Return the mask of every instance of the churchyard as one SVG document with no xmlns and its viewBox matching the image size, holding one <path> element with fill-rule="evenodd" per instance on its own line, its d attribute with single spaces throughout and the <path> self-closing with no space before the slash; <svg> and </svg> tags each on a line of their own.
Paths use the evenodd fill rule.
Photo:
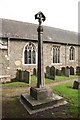
<svg viewBox="0 0 80 120">
<path fill-rule="evenodd" d="M 75 119 L 80 118 L 80 105 L 79 101 L 80 97 L 79 96 L 80 82 L 78 82 L 79 77 L 80 73 L 80 68 L 78 65 L 76 68 L 76 75 L 74 68 L 71 66 L 66 66 L 59 69 L 57 69 L 53 66 L 46 66 L 44 71 L 43 47 L 43 36 L 42 38 L 43 33 L 43 29 L 42 22 L 43 22 L 47 19 L 46 18 L 42 12 L 38 12 L 35 16 L 35 19 L 37 19 L 39 23 L 39 25 L 37 29 L 38 35 L 38 60 L 37 71 L 36 68 L 34 68 L 32 73 L 31 70 L 29 70 L 17 69 L 16 75 L 15 79 L 13 79 L 9 81 L 4 81 L 4 78 L 1 78 L 2 85 L 2 117 L 5 118 L 14 118 L 12 119 L 19 118 L 55 118 L 59 119 L 68 118 L 73 118 Z M 59 59 L 55 62 L 59 63 Z M 5 83 L 8 82 L 10 83 Z"/>
<path fill-rule="evenodd" d="M 3 99 L 2 104 L 2 108 L 3 118 L 59 118 L 57 117 L 64 118 L 78 118 L 80 114 L 79 111 L 80 111 L 79 100 L 80 99 L 79 96 L 79 91 L 77 89 L 73 89 L 73 81 L 78 79 L 78 76 L 74 75 L 70 75 L 69 77 L 63 76 L 55 76 L 55 80 L 54 80 L 47 78 L 45 80 L 46 85 L 50 87 L 53 91 L 54 92 L 62 96 L 64 96 L 64 98 L 70 103 L 66 106 L 63 106 L 63 107 L 56 109 L 58 108 L 46 110 L 42 112 L 37 113 L 30 115 L 28 113 L 24 108 L 19 101 L 18 96 L 19 98 L 22 93 L 29 93 L 29 90 L 31 86 L 35 86 L 36 85 L 37 77 L 35 76 L 31 76 L 31 79 L 30 84 L 29 84 L 25 82 L 19 82 L 19 81 L 8 83 L 2 84 L 2 97 Z"/>
</svg>

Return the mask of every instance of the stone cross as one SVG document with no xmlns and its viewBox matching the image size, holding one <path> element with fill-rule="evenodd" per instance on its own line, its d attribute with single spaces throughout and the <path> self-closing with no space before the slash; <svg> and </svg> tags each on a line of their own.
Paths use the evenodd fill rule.
<svg viewBox="0 0 80 120">
<path fill-rule="evenodd" d="M 39 23 L 38 30 L 37 28 L 38 36 L 38 69 L 37 82 L 37 87 L 40 88 L 44 87 L 44 83 L 45 85 L 44 80 L 44 67 L 43 54 L 43 37 L 42 39 L 43 35 L 43 31 L 42 22 L 44 22 L 46 18 L 45 17 L 43 13 L 42 12 L 38 12 L 35 16 L 35 19 L 38 19 Z"/>
</svg>

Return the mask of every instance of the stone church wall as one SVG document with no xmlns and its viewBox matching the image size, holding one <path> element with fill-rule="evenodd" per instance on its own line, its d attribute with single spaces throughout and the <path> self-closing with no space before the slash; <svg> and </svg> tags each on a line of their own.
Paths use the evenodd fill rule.
<svg viewBox="0 0 80 120">
<path fill-rule="evenodd" d="M 2 71 L 3 75 L 8 74 L 12 75 L 11 76 L 11 78 L 15 78 L 17 70 L 18 69 L 27 70 L 32 72 L 33 70 L 33 68 L 37 68 L 37 65 L 24 65 L 23 62 L 23 54 L 24 46 L 28 43 L 27 39 L 26 41 L 20 40 L 12 40 L 11 39 L 10 44 L 8 48 L 9 52 L 10 52 L 9 54 L 8 51 L 7 50 L 3 50 L 1 51 L 0 49 L 1 60 L 0 61 L 0 71 L 2 67 Z M 54 44 L 50 43 L 44 43 L 43 47 L 44 61 L 44 67 L 48 66 L 52 66 L 52 65 L 56 68 L 61 69 L 61 67 L 68 66 L 73 66 L 75 69 L 78 64 L 78 48 L 79 47 L 75 46 L 75 60 L 69 60 L 69 50 L 70 46 L 68 45 L 55 44 L 57 45 L 55 46 L 59 45 L 60 47 L 60 63 L 53 63 L 52 48 Z M 36 47 L 36 52 L 37 50 L 37 42 L 34 42 L 34 43 Z M 9 61 L 6 56 L 7 54 L 8 53 L 9 55 Z M 2 63 L 1 65 L 1 61 L 2 59 Z"/>
<path fill-rule="evenodd" d="M 0 38 L 0 76 L 4 75 L 2 76 L 8 75 L 8 64 L 9 62 L 7 54 L 8 50 L 7 49 L 7 40 L 6 39 L 2 40 Z"/>
</svg>

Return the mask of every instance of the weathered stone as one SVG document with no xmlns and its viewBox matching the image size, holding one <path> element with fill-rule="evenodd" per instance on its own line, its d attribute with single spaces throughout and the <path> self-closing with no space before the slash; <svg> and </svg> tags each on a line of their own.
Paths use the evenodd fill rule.
<svg viewBox="0 0 80 120">
<path fill-rule="evenodd" d="M 55 76 L 55 67 L 53 65 L 50 69 L 50 74 L 51 76 Z"/>
<path fill-rule="evenodd" d="M 34 68 L 33 71 L 33 75 L 37 76 L 35 75 L 37 75 L 36 68 Z"/>
<path fill-rule="evenodd" d="M 30 79 L 30 73 L 29 72 L 25 70 L 24 73 L 24 79 L 23 77 L 24 81 L 24 82 L 29 83 Z"/>
<path fill-rule="evenodd" d="M 57 76 L 61 76 L 61 70 L 57 69 L 56 70 L 56 74 Z"/>
<path fill-rule="evenodd" d="M 80 82 L 78 81 L 74 81 L 73 85 L 73 89 L 80 89 Z"/>
<path fill-rule="evenodd" d="M 70 75 L 74 75 L 74 69 L 71 65 L 70 68 Z"/>
<path fill-rule="evenodd" d="M 2 83 L 11 82 L 10 75 L 6 75 L 4 76 L 0 76 L 0 83 Z"/>
<path fill-rule="evenodd" d="M 59 107 L 64 106 L 69 103 L 63 99 L 64 98 L 58 95 L 53 93 L 53 96 L 50 98 L 39 100 L 34 99 L 34 98 L 27 94 L 22 94 L 20 100 L 20 101 L 24 107 L 25 107 L 29 114 L 33 114 L 38 112 L 47 110 L 51 108 L 54 108 L 54 110 L 57 106 L 59 109 Z"/>
<path fill-rule="evenodd" d="M 64 76 L 65 76 L 65 67 L 62 67 L 61 70 L 61 75 Z"/>
<path fill-rule="evenodd" d="M 77 66 L 76 69 L 76 75 L 80 75 L 80 66 Z"/>
<path fill-rule="evenodd" d="M 37 100 L 41 100 L 46 99 L 49 97 L 49 98 L 52 97 L 52 90 L 50 88 L 42 87 L 44 88 L 31 87 L 30 90 L 30 95 Z"/>
<path fill-rule="evenodd" d="M 55 77 L 55 73 L 56 75 L 55 71 L 55 67 L 53 66 L 51 67 L 47 66 L 46 69 L 46 78 L 53 79 L 54 81 Z"/>
<path fill-rule="evenodd" d="M 50 67 L 48 65 L 46 68 L 46 78 L 50 77 Z"/>
<path fill-rule="evenodd" d="M 65 70 L 65 76 L 68 77 L 69 77 L 70 73 L 70 68 L 67 66 Z"/>
<path fill-rule="evenodd" d="M 23 95 L 21 95 L 21 97 L 25 103 L 26 104 L 28 103 L 29 105 L 32 109 L 33 110 L 36 108 L 38 108 L 52 106 L 52 103 L 56 103 L 57 102 L 57 98 L 54 102 L 55 97 L 53 97 L 53 93 L 51 89 L 50 88 L 46 88 L 44 85 L 45 81 L 44 83 L 44 69 L 43 54 L 43 41 L 42 37 L 43 31 L 43 27 L 41 25 L 43 20 L 44 22 L 45 18 L 45 17 L 42 12 L 40 12 L 35 15 L 35 19 L 38 19 L 39 23 L 38 30 L 37 28 L 38 34 L 38 66 L 37 70 L 38 68 L 37 81 L 37 87 L 31 87 L 30 90 L 30 98 L 32 99 L 27 99 L 27 96 Z M 50 76 L 48 76 L 52 79 L 55 79 L 55 68 L 56 67 L 52 66 L 49 71 Z M 48 102 L 41 102 L 41 100 L 43 101 L 43 100 Z M 36 106 L 34 103 L 36 100 Z M 31 102 L 32 100 L 32 104 Z M 59 100 L 60 102 L 60 99 Z M 39 103 L 41 104 L 38 104 Z"/>
<path fill-rule="evenodd" d="M 50 78 L 54 80 L 55 78 L 55 73 L 56 75 L 55 71 L 55 67 L 53 65 L 50 69 Z"/>
<path fill-rule="evenodd" d="M 16 77 L 16 78 L 18 81 L 22 81 L 28 83 L 29 83 L 30 79 L 30 73 L 29 72 L 25 70 L 26 71 L 21 70 L 17 70 Z"/>
</svg>

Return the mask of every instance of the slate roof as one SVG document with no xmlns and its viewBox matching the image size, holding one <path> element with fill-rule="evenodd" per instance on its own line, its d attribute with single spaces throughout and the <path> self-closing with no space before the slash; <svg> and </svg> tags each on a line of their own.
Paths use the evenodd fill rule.
<svg viewBox="0 0 80 120">
<path fill-rule="evenodd" d="M 5 19 L 0 19 L 0 36 L 5 37 L 19 38 L 23 39 L 27 39 L 36 40 L 38 39 L 37 30 L 38 25 L 36 24 L 29 23 L 25 22 L 17 21 Z M 78 34 L 74 32 L 64 30 L 52 27 L 44 26 L 43 25 L 44 32 L 43 36 L 43 40 L 49 42 L 67 43 L 74 44 L 78 44 Z"/>
</svg>

